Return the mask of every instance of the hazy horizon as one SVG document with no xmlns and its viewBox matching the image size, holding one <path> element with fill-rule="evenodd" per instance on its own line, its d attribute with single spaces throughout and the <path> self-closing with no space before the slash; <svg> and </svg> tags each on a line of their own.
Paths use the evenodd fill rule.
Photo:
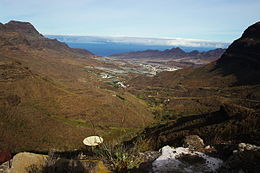
<svg viewBox="0 0 260 173">
<path fill-rule="evenodd" d="M 49 35 L 44 35 L 47 37 L 52 39 L 56 39 L 67 44 L 73 48 L 82 48 L 90 51 L 95 54 L 99 56 L 109 56 L 115 54 L 127 52 L 132 52 L 148 50 L 159 50 L 164 51 L 162 50 L 170 49 L 175 47 L 179 47 L 185 51 L 188 52 L 195 50 L 202 51 L 206 51 L 218 48 L 227 48 L 230 43 L 222 42 L 218 42 L 202 40 L 187 39 L 173 38 L 154 38 L 132 37 L 118 37 L 120 36 L 115 37 L 109 36 L 105 37 L 99 36 L 83 36 Z"/>
<path fill-rule="evenodd" d="M 44 35 L 47 36 L 45 37 L 58 39 L 60 41 L 65 42 L 86 43 L 105 43 L 103 42 L 110 43 L 124 43 L 148 45 L 153 45 L 174 46 L 179 46 L 200 47 L 204 47 L 221 48 L 225 48 L 232 42 L 226 42 L 207 40 L 192 39 L 180 38 L 173 38 L 167 37 L 169 38 L 164 38 L 156 37 L 158 38 L 152 37 L 139 37 L 119 36 L 96 36 L 76 35 Z"/>
</svg>

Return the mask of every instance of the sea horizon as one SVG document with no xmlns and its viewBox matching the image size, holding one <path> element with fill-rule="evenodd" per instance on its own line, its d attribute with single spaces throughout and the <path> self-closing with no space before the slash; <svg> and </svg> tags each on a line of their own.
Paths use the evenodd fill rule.
<svg viewBox="0 0 260 173">
<path fill-rule="evenodd" d="M 214 47 L 199 47 L 173 46 L 153 45 L 134 44 L 120 43 L 79 43 L 65 42 L 69 47 L 74 48 L 79 48 L 87 50 L 93 53 L 98 56 L 108 57 L 114 54 L 129 52 L 143 51 L 148 50 L 158 50 L 162 51 L 168 49 L 175 48 L 179 47 L 180 48 L 186 52 L 189 52 L 194 50 L 203 51 L 207 51 L 215 49 L 218 49 Z"/>
</svg>

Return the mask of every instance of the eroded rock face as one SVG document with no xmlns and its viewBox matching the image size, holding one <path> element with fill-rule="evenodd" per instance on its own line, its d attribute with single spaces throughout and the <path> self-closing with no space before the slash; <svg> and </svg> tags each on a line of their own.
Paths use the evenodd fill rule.
<svg viewBox="0 0 260 173">
<path fill-rule="evenodd" d="M 196 149 L 203 148 L 204 146 L 204 141 L 197 135 L 190 135 L 185 137 L 183 146 L 186 147 L 188 147 L 190 149 Z"/>
</svg>

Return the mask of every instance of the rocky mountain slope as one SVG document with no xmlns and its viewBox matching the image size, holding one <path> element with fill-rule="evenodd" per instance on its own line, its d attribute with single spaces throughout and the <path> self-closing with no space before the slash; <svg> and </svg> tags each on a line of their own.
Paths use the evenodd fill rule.
<svg viewBox="0 0 260 173">
<path fill-rule="evenodd" d="M 233 42 L 219 60 L 203 67 L 178 70 L 174 72 L 163 72 L 152 78 L 139 77 L 130 81 L 132 85 L 132 91 L 150 102 L 156 116 L 167 122 L 159 125 L 148 128 L 139 136 L 133 139 L 130 143 L 139 141 L 142 147 L 144 140 L 148 149 L 157 149 L 165 145 L 174 145 L 179 146 L 186 135 L 200 135 L 207 145 L 234 144 L 244 142 L 260 144 L 259 133 L 260 135 L 259 118 L 260 94 L 260 83 L 259 78 L 260 74 L 259 57 L 260 50 L 259 39 L 260 24 L 259 22 L 246 29 L 240 39 Z"/>
<path fill-rule="evenodd" d="M 54 39 L 50 39 L 46 38 L 42 35 L 35 29 L 33 25 L 28 22 L 12 21 L 9 22 L 5 24 L 0 24 L 1 40 L 1 44 L 4 45 L 8 45 L 13 46 L 13 49 L 23 43 L 32 48 L 41 49 L 47 48 L 55 50 L 77 52 L 79 52 L 88 56 L 94 55 L 92 53 L 86 50 L 82 49 L 83 50 L 69 48 L 66 44 L 60 42 Z"/>
<path fill-rule="evenodd" d="M 102 135 L 105 140 L 111 140 L 116 136 L 119 142 L 122 138 L 131 136 L 135 132 L 153 121 L 151 114 L 147 109 L 145 102 L 119 88 L 107 87 L 106 81 L 103 80 L 98 71 L 88 70 L 84 66 L 113 66 L 113 64 L 107 64 L 96 59 L 94 55 L 87 51 L 83 50 L 69 48 L 66 44 L 43 37 L 30 23 L 24 22 L 11 21 L 10 23 L 0 25 L 0 124 L 0 148 L 8 151 L 15 152 L 27 150 L 46 151 L 52 148 L 63 151 L 72 150 L 82 147 L 82 140 L 87 136 L 97 134 Z"/>
<path fill-rule="evenodd" d="M 260 53 L 260 22 L 259 22 L 247 28 L 240 39 L 234 41 L 226 51 L 222 57 L 217 61 L 215 66 L 216 70 L 220 70 L 223 76 L 234 75 L 237 79 L 234 84 L 237 85 L 259 84 L 260 82 L 259 75 L 260 77 L 260 59 L 259 61 Z"/>
</svg>

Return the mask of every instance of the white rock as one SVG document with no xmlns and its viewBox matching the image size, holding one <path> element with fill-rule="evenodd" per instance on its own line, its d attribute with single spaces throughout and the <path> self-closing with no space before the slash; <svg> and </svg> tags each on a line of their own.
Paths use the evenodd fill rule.
<svg viewBox="0 0 260 173">
<path fill-rule="evenodd" d="M 90 136 L 86 138 L 83 140 L 83 143 L 88 146 L 96 146 L 102 143 L 103 143 L 103 138 L 98 136 Z"/>
<path fill-rule="evenodd" d="M 170 146 L 166 146 L 161 149 L 162 152 L 161 156 L 156 159 L 152 164 L 152 166 L 153 172 L 157 173 L 170 172 L 180 172 L 184 173 L 195 172 L 215 172 L 222 165 L 223 161 L 217 158 L 214 158 L 200 152 L 193 152 L 188 148 L 179 147 L 177 148 L 171 148 Z M 206 161 L 202 163 L 197 163 L 193 164 L 179 160 L 183 155 L 195 156 L 201 157 Z"/>
</svg>

